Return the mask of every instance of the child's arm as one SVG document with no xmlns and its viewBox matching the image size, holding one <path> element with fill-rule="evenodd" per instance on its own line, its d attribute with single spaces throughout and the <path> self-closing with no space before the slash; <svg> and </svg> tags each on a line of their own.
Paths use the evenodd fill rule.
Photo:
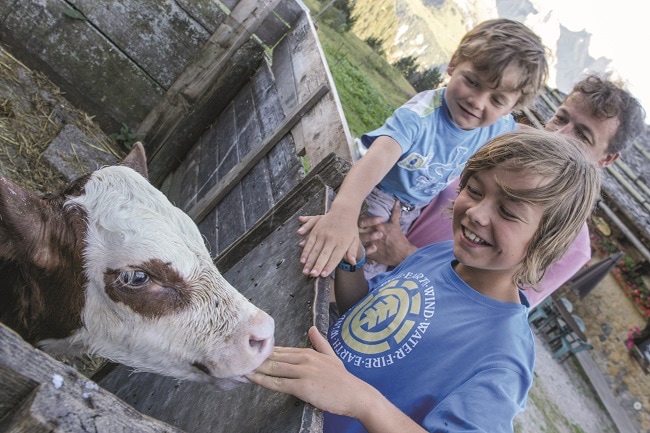
<svg viewBox="0 0 650 433">
<path fill-rule="evenodd" d="M 324 277 L 330 274 L 345 255 L 348 262 L 353 263 L 359 242 L 357 223 L 363 201 L 372 190 L 383 178 L 398 160 L 402 153 L 400 145 L 394 140 L 387 136 L 380 136 L 373 143 L 366 154 L 355 164 L 346 176 L 337 195 L 332 203 L 330 211 L 321 218 L 305 224 L 298 230 L 298 235 L 306 237 L 300 260 L 304 265 L 303 273 L 307 275 Z"/>
<path fill-rule="evenodd" d="M 336 303 L 340 314 L 342 315 L 368 294 L 368 282 L 365 278 L 363 268 L 357 270 L 353 272 L 342 270 L 337 267 L 335 274 L 336 277 L 334 286 Z M 355 263 L 359 262 L 365 254 L 364 248 L 360 245 L 355 258 Z"/>
<path fill-rule="evenodd" d="M 276 347 L 272 355 L 253 373 L 246 376 L 253 382 L 272 390 L 290 394 L 322 410 L 358 419 L 370 433 L 397 432 L 424 432 L 426 431 L 391 403 L 375 388 L 348 372 L 327 341 L 314 326 L 309 331 L 309 337 L 314 348 L 298 348 Z"/>
</svg>

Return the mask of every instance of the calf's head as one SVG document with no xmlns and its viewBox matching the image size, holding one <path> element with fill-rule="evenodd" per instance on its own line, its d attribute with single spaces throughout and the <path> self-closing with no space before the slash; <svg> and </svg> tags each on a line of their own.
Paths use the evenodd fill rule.
<svg viewBox="0 0 650 433">
<path fill-rule="evenodd" d="M 223 278 L 214 265 L 197 227 L 187 215 L 170 203 L 162 193 L 149 184 L 146 178 L 146 160 L 142 146 L 137 144 L 121 165 L 102 168 L 77 181 L 57 196 L 36 197 L 4 178 L 0 180 L 0 319 L 34 344 L 55 355 L 86 352 L 111 359 L 137 369 L 191 380 L 208 381 L 227 388 L 259 365 L 272 351 L 274 327 L 273 319 L 250 303 Z"/>
</svg>

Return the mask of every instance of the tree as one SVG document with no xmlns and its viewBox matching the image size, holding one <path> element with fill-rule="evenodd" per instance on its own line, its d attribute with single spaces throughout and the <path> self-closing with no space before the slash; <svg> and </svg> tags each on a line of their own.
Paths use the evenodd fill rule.
<svg viewBox="0 0 650 433">
<path fill-rule="evenodd" d="M 385 40 L 378 37 L 369 37 L 365 39 L 366 44 L 372 48 L 375 52 L 381 56 L 383 56 L 384 55 L 383 44 Z"/>
<path fill-rule="evenodd" d="M 440 70 L 436 67 L 432 67 L 427 70 L 423 72 L 416 71 L 408 80 L 415 90 L 419 92 L 425 90 L 437 88 L 440 84 L 442 80 Z"/>
<path fill-rule="evenodd" d="M 408 81 L 412 75 L 416 72 L 417 68 L 416 60 L 418 60 L 413 56 L 409 56 L 407 57 L 403 57 L 391 65 L 399 70 Z"/>
<path fill-rule="evenodd" d="M 356 19 L 352 14 L 353 0 L 330 0 L 319 12 L 314 19 L 314 23 L 322 16 L 324 22 L 325 22 L 331 27 L 341 32 L 346 32 L 350 30 Z"/>
</svg>

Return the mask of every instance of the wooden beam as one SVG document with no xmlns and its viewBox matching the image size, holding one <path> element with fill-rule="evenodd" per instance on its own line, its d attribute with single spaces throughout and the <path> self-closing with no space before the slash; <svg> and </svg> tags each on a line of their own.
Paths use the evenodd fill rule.
<svg viewBox="0 0 650 433">
<path fill-rule="evenodd" d="M 167 173 L 184 155 L 187 150 L 200 135 L 216 114 L 210 103 L 217 99 L 226 99 L 216 92 L 224 89 L 215 85 L 225 75 L 240 80 L 242 86 L 249 78 L 235 69 L 232 65 L 238 51 L 248 42 L 255 31 L 269 16 L 280 0 L 242 0 L 187 66 L 185 70 L 171 86 L 161 101 L 145 118 L 138 129 L 138 135 L 145 143 L 149 157 L 150 179 L 154 185 L 160 184 Z M 212 119 L 201 119 L 203 124 L 196 124 L 195 115 L 206 112 L 213 114 Z M 247 66 L 251 56 L 239 56 L 240 62 Z M 229 67 L 231 73 L 225 74 Z M 259 51 L 264 51 L 260 46 Z"/>
<path fill-rule="evenodd" d="M 209 190 L 205 194 L 187 213 L 198 225 L 207 215 L 244 176 L 276 145 L 278 141 L 288 133 L 291 129 L 314 105 L 320 101 L 323 96 L 329 92 L 329 88 L 326 84 L 322 84 L 317 90 L 285 117 L 272 134 L 267 137 L 257 149 L 249 153 L 224 176 L 222 180 Z"/>
<path fill-rule="evenodd" d="M 267 236 L 281 225 L 286 224 L 289 217 L 299 211 L 323 191 L 325 187 L 335 190 L 341 185 L 345 176 L 351 167 L 348 161 L 331 152 L 290 192 L 270 209 L 260 220 L 235 242 L 222 252 L 218 256 L 214 261 L 216 266 L 221 272 L 225 273 L 234 266 L 263 241 Z M 317 211 L 323 213 L 329 210 L 329 204 L 333 198 L 328 194 L 325 198 L 325 206 Z"/>
</svg>

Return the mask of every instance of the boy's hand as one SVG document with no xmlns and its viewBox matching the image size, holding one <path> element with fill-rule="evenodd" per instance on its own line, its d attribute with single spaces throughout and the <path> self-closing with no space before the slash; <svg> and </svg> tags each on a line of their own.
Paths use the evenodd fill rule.
<svg viewBox="0 0 650 433">
<path fill-rule="evenodd" d="M 300 216 L 298 221 L 302 224 L 297 233 L 304 238 L 299 244 L 303 249 L 299 261 L 304 264 L 303 274 L 315 277 L 319 276 L 325 277 L 331 274 L 344 256 L 346 261 L 352 264 L 356 264 L 356 255 L 359 245 L 359 234 L 356 225 L 349 223 L 350 218 L 340 217 L 331 212 L 325 215 L 313 216 Z M 350 220 L 355 221 L 356 217 Z"/>
<path fill-rule="evenodd" d="M 364 401 L 364 389 L 369 388 L 367 384 L 349 373 L 328 342 L 319 332 L 316 327 L 311 327 L 308 332 L 313 348 L 276 347 L 270 357 L 259 367 L 246 377 L 252 382 L 272 390 L 290 394 L 318 408 L 332 413 L 349 416 L 355 416 L 355 408 Z"/>
</svg>

